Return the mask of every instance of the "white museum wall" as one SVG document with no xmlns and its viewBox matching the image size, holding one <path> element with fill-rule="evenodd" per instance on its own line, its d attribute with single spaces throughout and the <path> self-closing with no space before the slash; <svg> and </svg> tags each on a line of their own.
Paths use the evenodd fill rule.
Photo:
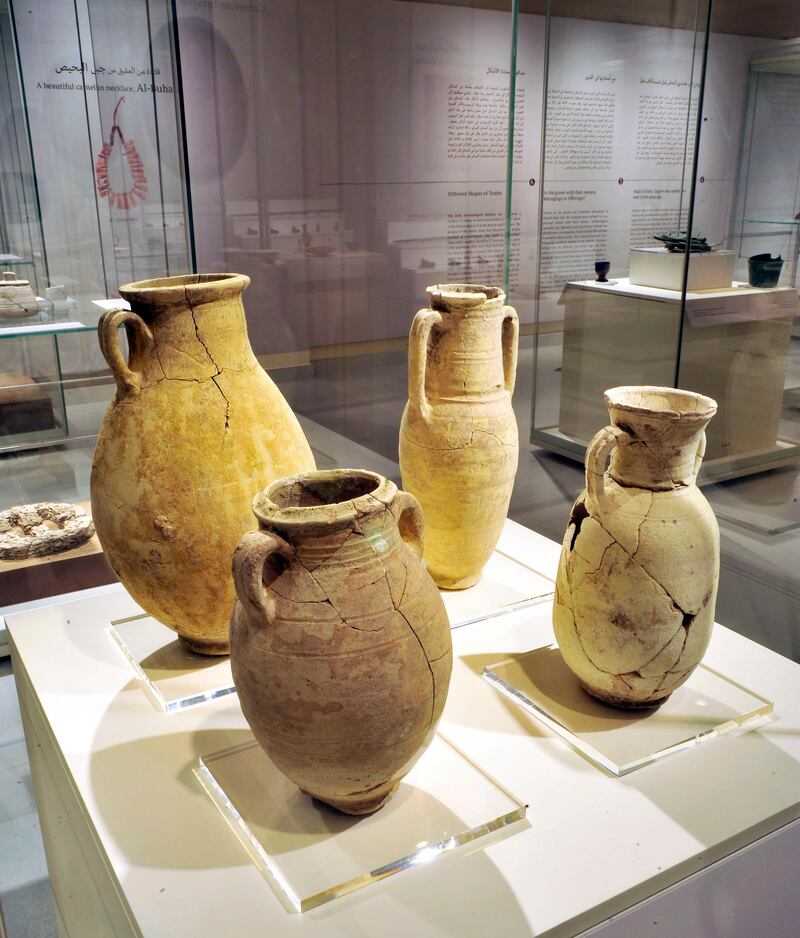
<svg viewBox="0 0 800 938">
<path fill-rule="evenodd" d="M 388 0 L 177 0 L 191 200 L 198 270 L 238 269 L 254 277 L 246 302 L 256 352 L 302 352 L 309 348 L 405 336 L 429 283 L 451 280 L 502 282 L 511 12 Z M 130 255 L 148 246 L 148 212 L 166 205 L 171 218 L 183 217 L 183 200 L 173 56 L 165 23 L 148 23 L 128 3 L 85 0 L 76 11 L 59 0 L 44 0 L 16 12 L 51 278 L 90 298 L 106 296 L 124 279 L 188 267 L 188 251 L 167 240 L 137 265 Z M 561 319 L 558 297 L 564 280 L 591 277 L 595 259 L 610 259 L 613 277 L 627 273 L 628 246 L 676 223 L 683 179 L 684 138 L 695 36 L 687 31 L 555 18 L 551 26 L 550 121 L 557 120 L 545 166 L 542 319 Z M 747 94 L 749 60 L 775 41 L 716 35 L 711 38 L 695 223 L 714 241 L 729 237 Z M 511 297 L 526 324 L 533 321 L 537 282 L 538 219 L 545 19 L 522 14 L 518 40 L 517 109 L 510 268 Z M 95 195 L 94 160 L 110 128 L 110 114 L 120 94 L 126 94 L 119 121 L 140 150 L 150 186 L 145 206 L 120 214 Z M 91 343 L 74 341 L 65 367 L 76 372 L 101 367 Z M 136 73 L 95 76 L 98 68 Z"/>
<path fill-rule="evenodd" d="M 540 316 L 543 322 L 563 319 L 560 297 L 564 281 L 593 279 L 595 260 L 610 260 L 612 278 L 628 275 L 629 247 L 654 245 L 651 235 L 677 227 L 679 215 L 685 225 L 688 205 L 702 46 L 691 31 L 555 18 L 552 23 L 549 80 L 548 143 L 545 157 Z M 712 243 L 729 239 L 747 93 L 750 59 L 771 42 L 755 38 L 712 34 L 710 41 L 698 177 L 698 198 L 694 224 Z M 523 273 L 517 303 L 528 317 L 535 302 L 537 229 L 527 221 L 533 217 L 534 192 L 516 184 L 513 198 L 524 219 L 521 252 Z"/>
</svg>

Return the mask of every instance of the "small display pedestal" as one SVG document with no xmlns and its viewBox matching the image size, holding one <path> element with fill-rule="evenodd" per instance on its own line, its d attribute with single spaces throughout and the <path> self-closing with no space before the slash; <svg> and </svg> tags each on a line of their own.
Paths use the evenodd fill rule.
<svg viewBox="0 0 800 938">
<path fill-rule="evenodd" d="M 511 613 L 549 598 L 553 595 L 555 586 L 553 581 L 523 563 L 495 550 L 484 568 L 481 578 L 475 586 L 459 591 L 442 590 L 441 594 L 453 629 L 482 620 Z"/>
<path fill-rule="evenodd" d="M 158 709 L 171 713 L 235 692 L 229 658 L 225 656 L 203 656 L 192 653 L 179 641 L 176 633 L 148 614 L 112 621 L 107 630 L 111 638 L 121 649 L 147 694 Z"/>
<path fill-rule="evenodd" d="M 304 912 L 411 867 L 423 865 L 463 845 L 483 846 L 496 839 L 489 836 L 498 832 L 515 833 L 527 809 L 438 734 L 391 799 L 375 815 L 348 817 L 305 795 L 276 768 L 254 740 L 202 758 L 194 772 L 288 912 Z"/>
<path fill-rule="evenodd" d="M 750 728 L 772 713 L 773 703 L 702 664 L 693 673 L 659 708 L 643 710 L 622 710 L 604 704 L 587 694 L 564 662 L 558 647 L 554 643 L 485 667 L 482 674 L 495 688 L 564 739 L 593 763 L 617 776 L 622 776 L 674 753 L 692 747 L 737 728 Z"/>
</svg>

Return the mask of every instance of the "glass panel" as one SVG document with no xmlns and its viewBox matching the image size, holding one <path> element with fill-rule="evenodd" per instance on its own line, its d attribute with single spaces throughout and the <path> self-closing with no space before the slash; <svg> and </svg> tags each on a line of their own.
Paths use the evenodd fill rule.
<svg viewBox="0 0 800 938">
<path fill-rule="evenodd" d="M 469 844 L 472 850 L 521 829 L 527 808 L 438 734 L 387 804 L 373 815 L 350 818 L 310 798 L 279 772 L 254 740 L 202 758 L 195 772 L 217 807 L 288 911 L 305 912 L 402 871 L 430 863 L 450 851 Z"/>
<path fill-rule="evenodd" d="M 175 632 L 146 613 L 124 619 L 112 621 L 108 629 L 109 635 L 119 647 L 141 684 L 143 690 L 157 707 L 167 713 L 176 712 L 235 692 L 229 658 L 197 655 L 187 649 L 178 639 Z"/>
<path fill-rule="evenodd" d="M 721 524 L 722 569 L 717 607 L 719 619 L 788 656 L 800 657 L 797 607 L 800 596 L 800 501 L 800 329 L 797 266 L 800 202 L 800 57 L 795 18 L 781 15 L 757 25 L 748 9 L 729 0 L 715 0 L 712 11 L 702 129 L 697 167 L 695 224 L 736 258 L 731 288 L 715 298 L 688 297 L 682 333 L 678 379 L 679 386 L 709 394 L 717 400 L 720 409 L 709 427 L 703 479 L 715 482 L 704 490 Z M 762 261 L 780 257 L 783 264 L 754 264 L 748 259 L 760 256 Z M 725 105 L 733 99 L 742 106 L 729 115 Z"/>
<path fill-rule="evenodd" d="M 522 240 L 528 288 L 510 296 L 519 308 L 535 308 L 538 297 L 532 422 L 533 474 L 543 494 L 517 501 L 517 517 L 555 539 L 563 532 L 567 505 L 583 486 L 582 455 L 593 433 L 608 422 L 601 392 L 620 383 L 674 385 L 712 395 L 720 407 L 708 430 L 708 445 L 700 481 L 721 525 L 722 565 L 717 618 L 788 656 L 799 657 L 797 608 L 800 554 L 793 535 L 800 527 L 798 465 L 799 420 L 797 260 L 800 204 L 800 114 L 793 91 L 798 80 L 797 17 L 786 9 L 772 17 L 758 17 L 752 7 L 723 0 L 697 4 L 691 12 L 601 4 L 589 21 L 566 18 L 558 1 L 553 3 L 547 71 L 548 104 L 541 180 L 514 181 L 514 205 L 531 204 L 538 185 L 543 214 L 538 261 L 534 226 Z M 673 258 L 672 282 L 654 286 L 652 261 L 636 251 L 661 230 L 690 225 L 714 250 Z M 763 252 L 784 260 L 775 288 L 752 278 L 747 259 Z M 590 282 L 592 253 L 607 244 L 613 285 Z M 610 140 L 612 163 L 628 169 L 606 174 L 590 168 L 589 156 L 600 158 L 603 133 Z M 550 273 L 577 255 L 582 268 L 555 278 Z M 598 89 L 615 100 L 614 121 L 601 122 L 605 101 Z M 596 110 L 584 117 L 577 104 L 583 91 Z M 608 223 L 582 212 L 608 208 Z M 550 455 L 554 452 L 575 458 L 574 468 Z M 582 172 L 566 172 L 570 156 Z M 559 233 L 571 224 L 576 230 L 568 237 Z M 591 179 L 591 195 L 578 188 Z"/>
<path fill-rule="evenodd" d="M 567 16 L 567 4 L 551 3 L 543 150 L 540 186 L 514 184 L 514 202 L 522 207 L 538 196 L 541 206 L 541 234 L 537 261 L 529 248 L 520 298 L 512 289 L 511 298 L 538 321 L 531 441 L 566 455 L 581 456 L 587 442 L 608 420 L 601 392 L 618 384 L 674 385 L 681 318 L 681 293 L 685 272 L 685 254 L 669 254 L 654 237 L 687 226 L 702 54 L 702 4 L 670 17 L 662 9 L 645 15 L 627 3 L 607 18 L 601 5 L 592 21 Z"/>
<path fill-rule="evenodd" d="M 483 669 L 483 675 L 497 690 L 544 724 L 598 766 L 615 775 L 621 776 L 739 728 L 751 729 L 762 725 L 773 709 L 772 703 L 703 664 L 659 708 L 634 711 L 616 709 L 588 696 L 565 664 L 557 645 L 551 645 L 489 665 Z"/>
<path fill-rule="evenodd" d="M 54 339 L 42 338 L 43 329 L 26 330 L 26 350 L 38 345 L 37 357 L 50 356 L 53 366 L 49 374 L 63 412 L 57 431 L 44 434 L 34 426 L 10 439 L 0 438 L 0 450 L 33 448 L 57 438 L 66 439 L 65 450 L 53 459 L 66 460 L 75 471 L 86 472 L 99 426 L 114 387 L 94 333 L 101 310 L 94 301 L 116 296 L 118 283 L 192 269 L 179 99 L 174 71 L 174 38 L 171 21 L 172 4 L 164 0 L 148 0 L 146 4 L 83 2 L 77 4 L 46 0 L 25 8 L 2 0 L 0 30 L 4 50 L 0 97 L 5 130 L 2 134 L 3 177 L 0 207 L 0 254 L 10 255 L 8 266 L 18 266 L 42 298 L 35 323 L 82 323 L 87 329 L 59 329 Z M 18 346 L 0 346 L 0 365 L 6 371 L 7 359 L 19 359 Z M 65 494 L 54 490 L 48 497 L 62 501 Z M 17 335 L 1 329 L 0 341 Z M 24 477 L 26 461 L 14 463 Z M 41 376 L 22 372 L 41 385 Z"/>
</svg>

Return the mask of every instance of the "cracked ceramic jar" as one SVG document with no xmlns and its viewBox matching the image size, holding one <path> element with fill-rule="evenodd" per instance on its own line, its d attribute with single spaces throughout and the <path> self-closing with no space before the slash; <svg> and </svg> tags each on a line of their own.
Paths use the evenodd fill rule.
<svg viewBox="0 0 800 938">
<path fill-rule="evenodd" d="M 231 623 L 231 666 L 242 710 L 255 736 L 274 764 L 307 794 L 351 815 L 370 813 L 382 807 L 432 739 L 446 699 L 452 665 L 450 626 L 440 594 L 422 562 L 423 517 L 417 500 L 377 474 L 359 470 L 332 470 L 303 474 L 278 481 L 253 500 L 260 530 L 245 535 L 234 554 L 233 571 L 238 598 Z"/>
<path fill-rule="evenodd" d="M 691 675 L 705 654 L 712 630 L 719 573 L 719 530 L 713 511 L 695 482 L 705 448 L 705 428 L 718 407 L 711 398 L 685 391 L 647 386 L 614 388 L 604 392 L 612 423 L 594 436 L 586 452 L 586 488 L 574 503 L 562 548 L 553 611 L 555 635 L 564 660 L 590 694 L 610 704 L 628 709 L 658 706 Z"/>
<path fill-rule="evenodd" d="M 518 347 L 518 316 L 512 307 L 504 305 L 505 294 L 496 287 L 465 284 L 447 284 L 428 287 L 431 308 L 420 310 L 413 321 L 409 343 L 409 399 L 402 418 L 399 443 L 400 465 L 404 487 L 418 498 L 425 514 L 426 532 L 425 560 L 436 583 L 444 589 L 463 589 L 475 584 L 496 545 L 507 513 L 518 462 L 518 429 L 512 406 Z"/>
<path fill-rule="evenodd" d="M 313 456 L 301 428 L 283 396 L 257 362 L 248 341 L 242 295 L 250 279 L 238 274 L 201 274 L 144 281 L 123 286 L 119 292 L 132 309 L 104 312 L 98 327 L 100 345 L 118 386 L 100 429 L 91 476 L 92 513 L 98 536 L 111 567 L 141 608 L 175 631 L 191 650 L 204 654 L 227 654 L 229 618 L 236 598 L 228 563 L 241 534 L 255 527 L 251 509 L 252 493 L 280 476 L 315 468 Z M 125 325 L 130 353 L 126 361 L 120 348 L 118 328 Z"/>
</svg>

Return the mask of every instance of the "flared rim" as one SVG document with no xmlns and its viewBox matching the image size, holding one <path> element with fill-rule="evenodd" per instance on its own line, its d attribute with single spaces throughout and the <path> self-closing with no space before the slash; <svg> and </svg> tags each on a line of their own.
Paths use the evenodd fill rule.
<svg viewBox="0 0 800 938">
<path fill-rule="evenodd" d="M 397 493 L 395 484 L 378 473 L 360 469 L 332 469 L 311 471 L 278 479 L 254 497 L 252 505 L 255 516 L 264 523 L 286 527 L 319 523 L 346 522 L 365 517 L 390 503 Z"/>
<path fill-rule="evenodd" d="M 466 310 L 489 306 L 502 306 L 505 301 L 505 293 L 498 287 L 486 285 L 466 283 L 446 283 L 431 285 L 426 290 L 432 308 L 439 311 L 456 310 Z"/>
<path fill-rule="evenodd" d="M 239 296 L 250 283 L 250 279 L 247 275 L 236 273 L 202 273 L 150 279 L 124 284 L 119 287 L 120 296 L 132 304 L 145 305 L 174 305 L 180 303 L 200 304 Z"/>
<path fill-rule="evenodd" d="M 699 393 L 676 388 L 653 386 L 619 386 L 605 390 L 604 395 L 606 403 L 610 410 L 622 411 L 650 416 L 662 416 L 672 419 L 678 418 L 704 420 L 710 418 L 716 413 L 718 405 L 714 399 Z"/>
</svg>

